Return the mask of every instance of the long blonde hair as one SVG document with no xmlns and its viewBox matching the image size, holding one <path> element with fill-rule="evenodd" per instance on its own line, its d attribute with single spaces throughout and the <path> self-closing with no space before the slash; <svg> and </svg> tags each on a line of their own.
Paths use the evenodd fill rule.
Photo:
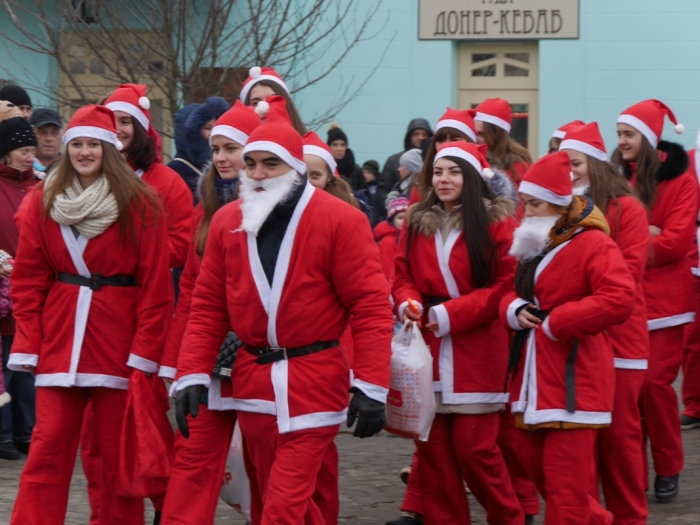
<svg viewBox="0 0 700 525">
<path fill-rule="evenodd" d="M 136 207 L 142 221 L 145 217 L 145 212 L 150 209 L 156 213 L 156 218 L 161 211 L 161 204 L 157 193 L 137 176 L 114 145 L 100 140 L 102 147 L 102 172 L 117 203 L 119 214 L 117 221 L 120 227 L 120 236 L 123 240 L 128 233 L 135 240 L 135 234 L 132 205 Z M 67 151 L 61 157 L 57 167 L 51 174 L 52 181 L 48 186 L 44 183 L 44 212 L 47 219 L 57 196 L 66 189 L 72 185 L 74 179 L 77 175 L 70 160 L 70 156 Z"/>
</svg>

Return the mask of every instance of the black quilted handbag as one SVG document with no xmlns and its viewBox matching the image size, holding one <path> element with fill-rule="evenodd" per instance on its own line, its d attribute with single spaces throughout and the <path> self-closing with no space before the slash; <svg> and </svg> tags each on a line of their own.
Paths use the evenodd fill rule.
<svg viewBox="0 0 700 525">
<path fill-rule="evenodd" d="M 216 364 L 212 373 L 213 377 L 220 379 L 230 380 L 231 373 L 236 357 L 238 350 L 243 344 L 236 334 L 232 331 L 229 331 L 218 353 Z"/>
</svg>

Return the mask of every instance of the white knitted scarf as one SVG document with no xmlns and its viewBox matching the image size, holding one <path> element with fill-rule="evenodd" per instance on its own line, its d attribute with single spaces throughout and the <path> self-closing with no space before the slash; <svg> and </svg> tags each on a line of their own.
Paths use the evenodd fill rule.
<svg viewBox="0 0 700 525">
<path fill-rule="evenodd" d="M 91 239 L 101 234 L 116 221 L 119 215 L 118 205 L 105 177 L 101 175 L 94 183 L 83 189 L 76 175 L 69 187 L 56 196 L 50 212 L 51 217 L 59 224 L 74 226 L 86 239 Z M 46 184 L 50 185 L 54 178 L 49 176 Z"/>
</svg>

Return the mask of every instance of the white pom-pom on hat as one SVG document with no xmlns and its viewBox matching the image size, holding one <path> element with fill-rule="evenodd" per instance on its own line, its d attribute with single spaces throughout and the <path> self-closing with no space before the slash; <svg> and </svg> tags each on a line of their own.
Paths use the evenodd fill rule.
<svg viewBox="0 0 700 525">
<path fill-rule="evenodd" d="M 256 114 L 262 118 L 266 117 L 269 111 L 270 107 L 269 103 L 265 101 L 261 101 L 256 105 L 255 110 Z"/>
<path fill-rule="evenodd" d="M 250 67 L 249 74 L 251 78 L 255 78 L 259 77 L 262 73 L 262 68 L 258 66 L 255 66 L 251 68 Z"/>
<path fill-rule="evenodd" d="M 495 175 L 494 171 L 490 168 L 484 168 L 482 171 L 482 178 L 486 180 L 491 180 Z"/>
<path fill-rule="evenodd" d="M 679 123 L 674 126 L 674 130 L 677 134 L 681 134 L 685 132 L 685 126 L 681 123 Z"/>
<path fill-rule="evenodd" d="M 117 140 L 115 145 L 118 151 L 121 151 L 123 148 L 123 143 L 121 141 Z"/>
<path fill-rule="evenodd" d="M 139 98 L 138 102 L 140 107 L 145 110 L 149 110 L 150 108 L 150 101 L 147 97 L 143 96 Z"/>
</svg>

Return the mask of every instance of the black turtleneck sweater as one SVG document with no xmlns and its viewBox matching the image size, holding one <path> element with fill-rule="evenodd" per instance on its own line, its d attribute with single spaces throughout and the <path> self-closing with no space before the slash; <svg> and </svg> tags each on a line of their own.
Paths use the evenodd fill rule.
<svg viewBox="0 0 700 525">
<path fill-rule="evenodd" d="M 299 182 L 293 188 L 289 196 L 281 202 L 277 204 L 265 221 L 259 231 L 257 237 L 257 243 L 258 253 L 265 273 L 268 281 L 271 286 L 280 248 L 289 223 L 306 186 L 307 177 L 303 176 Z"/>
</svg>

